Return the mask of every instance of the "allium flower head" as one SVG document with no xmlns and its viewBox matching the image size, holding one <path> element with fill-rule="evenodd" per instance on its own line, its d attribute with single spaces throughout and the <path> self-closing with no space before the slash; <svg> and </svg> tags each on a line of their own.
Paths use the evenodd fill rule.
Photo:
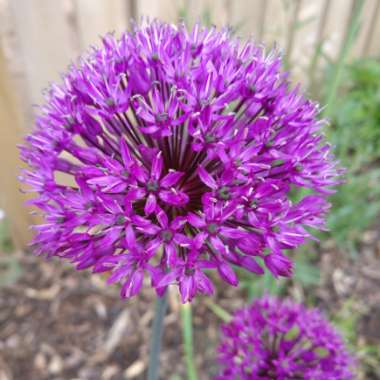
<svg viewBox="0 0 380 380">
<path fill-rule="evenodd" d="M 236 312 L 231 322 L 222 327 L 222 336 L 219 348 L 219 359 L 222 370 L 215 380 L 272 380 L 291 380 L 295 379 L 310 380 L 348 380 L 353 378 L 351 370 L 355 362 L 348 352 L 341 337 L 317 309 L 305 309 L 302 305 L 296 304 L 288 300 L 280 300 L 266 296 L 255 301 L 249 306 Z"/>
<path fill-rule="evenodd" d="M 33 244 L 37 253 L 69 259 L 78 269 L 91 268 L 95 272 L 110 272 L 109 282 L 121 282 L 123 297 L 130 297 L 139 292 L 144 278 L 149 277 L 158 294 L 162 294 L 169 284 L 178 284 L 183 302 L 189 301 L 198 293 L 212 294 L 213 284 L 204 270 L 214 268 L 224 280 L 233 285 L 238 283 L 232 264 L 262 275 L 265 266 L 276 276 L 290 276 L 292 264 L 283 251 L 297 247 L 312 236 L 305 227 L 322 228 L 328 206 L 325 197 L 337 182 L 335 164 L 320 132 L 323 122 L 317 119 L 318 106 L 290 88 L 279 57 L 273 53 L 266 55 L 263 49 L 250 42 L 242 43 L 225 31 L 203 28 L 197 24 L 191 31 L 181 24 L 174 26 L 156 21 L 117 38 L 112 35 L 105 36 L 101 49 L 94 48 L 64 75 L 62 84 L 53 84 L 47 92 L 45 104 L 41 105 L 35 128 L 22 149 L 22 158 L 31 166 L 21 177 L 39 195 L 32 203 L 43 211 L 45 223 L 35 227 L 37 231 Z M 310 193 L 298 202 L 290 201 L 290 193 L 296 188 L 308 189 Z"/>
</svg>

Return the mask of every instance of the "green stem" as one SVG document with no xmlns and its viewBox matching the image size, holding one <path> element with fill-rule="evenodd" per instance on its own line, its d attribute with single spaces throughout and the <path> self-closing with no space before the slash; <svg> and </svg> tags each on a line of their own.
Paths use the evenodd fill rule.
<svg viewBox="0 0 380 380">
<path fill-rule="evenodd" d="M 185 304 L 181 305 L 182 329 L 183 333 L 184 347 L 185 358 L 187 371 L 187 380 L 197 380 L 197 376 L 195 367 L 194 363 L 193 352 L 193 342 L 192 319 L 192 312 L 190 302 Z"/>
<path fill-rule="evenodd" d="M 326 97 L 326 107 L 323 113 L 323 117 L 330 117 L 335 109 L 335 105 L 337 96 L 337 92 L 342 80 L 342 75 L 345 63 L 349 53 L 354 43 L 360 27 L 360 17 L 363 7 L 365 0 L 356 0 L 353 4 L 352 16 L 350 19 L 350 23 L 347 30 L 346 36 L 341 48 L 337 63 L 335 64 L 332 77 L 330 81 Z"/>
<path fill-rule="evenodd" d="M 160 362 L 159 358 L 161 349 L 161 343 L 163 331 L 163 321 L 166 313 L 167 307 L 167 292 L 160 298 L 157 298 L 155 309 L 155 313 L 152 327 L 152 331 L 150 349 L 149 357 L 148 374 L 147 380 L 159 380 L 159 372 Z"/>
<path fill-rule="evenodd" d="M 228 313 L 228 312 L 218 305 L 209 299 L 208 298 L 205 302 L 206 306 L 212 311 L 213 311 L 215 315 L 221 319 L 222 321 L 227 323 L 231 321 L 232 317 L 232 315 Z"/>
</svg>

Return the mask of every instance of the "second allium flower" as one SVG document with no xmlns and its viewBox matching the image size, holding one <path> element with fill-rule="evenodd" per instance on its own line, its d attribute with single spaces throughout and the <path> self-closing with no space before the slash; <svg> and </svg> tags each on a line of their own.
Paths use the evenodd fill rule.
<svg viewBox="0 0 380 380">
<path fill-rule="evenodd" d="M 341 336 L 317 309 L 308 309 L 289 300 L 282 300 L 266 296 L 256 300 L 250 305 L 236 312 L 231 321 L 223 326 L 222 331 L 221 343 L 219 347 L 219 359 L 221 370 L 215 380 L 348 380 L 354 379 L 352 371 L 356 366 L 355 360 L 348 351 Z"/>
<path fill-rule="evenodd" d="M 35 129 L 22 149 L 22 157 L 31 167 L 21 177 L 39 196 L 31 202 L 42 210 L 46 222 L 38 226 L 34 246 L 37 253 L 64 258 L 76 264 L 77 269 L 92 268 L 94 272 L 110 272 L 109 282 L 122 282 L 122 297 L 130 297 L 139 292 L 145 275 L 149 275 L 153 287 L 161 295 L 169 284 L 178 284 L 183 302 L 191 300 L 197 292 L 211 294 L 214 286 L 204 270 L 215 269 L 224 280 L 237 286 L 238 280 L 232 266 L 236 265 L 261 275 L 266 267 L 276 276 L 291 276 L 292 264 L 283 251 L 297 247 L 311 237 L 306 227 L 323 228 L 327 204 L 325 197 L 337 182 L 337 171 L 328 146 L 319 131 L 325 122 L 317 120 L 318 106 L 290 88 L 277 55 L 264 53 L 263 49 L 250 42 L 242 43 L 225 31 L 203 28 L 197 25 L 192 29 L 155 22 L 143 27 L 139 27 L 117 39 L 110 35 L 104 38 L 102 49 L 93 49 L 64 75 L 62 84 L 51 86 L 38 116 Z M 309 194 L 297 202 L 290 201 L 290 193 L 297 188 L 308 189 Z"/>
</svg>

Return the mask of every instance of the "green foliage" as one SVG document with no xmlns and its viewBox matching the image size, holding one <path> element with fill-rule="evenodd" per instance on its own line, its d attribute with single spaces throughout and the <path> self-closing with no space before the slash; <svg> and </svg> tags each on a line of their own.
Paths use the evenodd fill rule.
<svg viewBox="0 0 380 380">
<path fill-rule="evenodd" d="M 336 101 L 336 106 L 331 113 L 332 126 L 329 131 L 329 139 L 335 146 L 335 153 L 343 166 L 347 168 L 347 172 L 345 176 L 345 183 L 339 187 L 338 191 L 331 199 L 333 206 L 328 223 L 332 236 L 340 243 L 346 246 L 352 244 L 353 248 L 360 237 L 363 230 L 371 224 L 380 211 L 380 189 L 378 185 L 380 178 L 380 169 L 378 169 L 378 163 L 380 159 L 380 63 L 375 60 L 362 60 L 345 67 L 342 76 L 342 84 L 339 97 Z"/>
<path fill-rule="evenodd" d="M 6 219 L 2 218 L 0 220 L 0 287 L 10 286 L 14 284 L 18 281 L 22 274 L 22 269 L 17 258 L 11 254 L 14 248 L 11 240 Z"/>
<path fill-rule="evenodd" d="M 306 249 L 300 248 L 294 258 L 295 264 L 293 280 L 297 282 L 305 287 L 308 287 L 318 285 L 320 281 L 320 271 L 318 266 L 314 258 L 315 252 L 315 248 Z"/>
<path fill-rule="evenodd" d="M 334 123 L 332 136 L 338 155 L 344 164 L 350 164 L 351 168 L 355 171 L 362 169 L 364 165 L 370 165 L 380 157 L 380 62 L 373 60 L 360 61 L 348 66 L 345 71 L 344 84 L 341 91 L 342 95 L 337 101 L 337 106 L 332 115 L 332 118 Z"/>
<path fill-rule="evenodd" d="M 240 288 L 247 290 L 248 299 L 250 300 L 261 297 L 265 294 L 280 296 L 285 294 L 287 288 L 292 280 L 287 278 L 276 278 L 266 269 L 264 275 L 259 275 L 252 273 L 240 268 L 235 268 L 237 272 L 240 282 Z M 318 285 L 320 280 L 320 271 L 317 262 L 315 248 L 312 244 L 308 244 L 306 247 L 302 247 L 294 254 L 292 254 L 292 259 L 295 263 L 293 280 L 306 288 L 313 286 Z M 257 261 L 261 261 L 261 259 L 257 257 Z M 265 267 L 263 263 L 260 266 Z"/>
<path fill-rule="evenodd" d="M 354 4 L 353 14 L 340 50 L 338 60 L 331 68 L 331 75 L 329 79 L 325 84 L 327 89 L 326 94 L 326 107 L 323 112 L 324 116 L 330 117 L 334 112 L 338 99 L 337 94 L 340 86 L 343 82 L 342 78 L 346 61 L 349 53 L 357 37 L 360 27 L 360 19 L 364 3 L 364 0 L 357 0 Z"/>
<path fill-rule="evenodd" d="M 333 321 L 339 330 L 351 346 L 354 347 L 356 342 L 356 327 L 358 320 L 359 316 L 357 312 L 354 308 L 354 301 L 351 299 L 349 299 L 338 309 L 333 317 Z"/>
<path fill-rule="evenodd" d="M 206 298 L 205 303 L 213 313 L 221 319 L 221 320 L 225 322 L 229 322 L 232 318 L 232 317 L 229 313 L 216 303 L 211 300 L 212 299 Z"/>
<path fill-rule="evenodd" d="M 213 25 L 211 10 L 208 6 L 205 6 L 202 10 L 202 11 L 194 21 L 199 21 L 204 25 L 209 27 Z M 179 7 L 178 12 L 178 20 L 183 20 L 187 26 L 191 27 L 192 26 L 190 20 L 190 9 L 188 8 L 192 5 L 186 3 L 181 7 Z"/>
<path fill-rule="evenodd" d="M 284 293 L 287 279 L 283 278 L 276 279 L 267 269 L 264 274 L 260 276 L 256 274 L 247 271 L 237 267 L 237 272 L 239 277 L 240 283 L 240 287 L 247 290 L 248 298 L 250 300 L 261 297 L 265 294 L 269 294 L 277 296 Z"/>
<path fill-rule="evenodd" d="M 197 374 L 193 355 L 194 351 L 193 340 L 193 334 L 192 313 L 191 304 L 187 303 L 182 305 L 181 306 L 182 331 L 183 337 L 184 347 L 184 351 L 186 366 L 187 380 L 197 380 Z"/>
<path fill-rule="evenodd" d="M 357 327 L 360 315 L 360 313 L 357 309 L 357 301 L 348 298 L 336 312 L 333 317 L 333 322 L 347 341 L 352 351 L 358 360 L 359 366 L 358 370 L 360 375 L 358 378 L 362 379 L 371 374 L 377 379 L 380 375 L 380 370 L 379 366 L 380 360 L 380 346 L 376 345 L 368 344 L 362 340 L 360 336 L 357 332 Z"/>
<path fill-rule="evenodd" d="M 378 184 L 380 180 L 380 171 L 376 170 L 358 174 L 353 173 L 349 170 L 346 177 L 346 182 L 332 198 L 333 208 L 328 220 L 328 225 L 333 237 L 338 243 L 350 248 L 354 249 L 361 236 L 363 231 L 368 228 L 380 212 L 380 188 Z"/>
<path fill-rule="evenodd" d="M 12 252 L 13 248 L 14 248 L 10 236 L 10 234 L 7 221 L 5 218 L 0 218 L 0 251 L 3 253 L 8 253 Z"/>
<path fill-rule="evenodd" d="M 22 274 L 22 269 L 17 258 L 11 255 L 6 257 L 0 257 L 0 287 L 10 286 L 14 284 L 18 281 Z"/>
</svg>

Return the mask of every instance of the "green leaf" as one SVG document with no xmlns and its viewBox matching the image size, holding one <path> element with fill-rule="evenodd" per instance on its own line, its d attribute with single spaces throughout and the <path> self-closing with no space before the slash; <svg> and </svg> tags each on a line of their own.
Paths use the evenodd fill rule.
<svg viewBox="0 0 380 380">
<path fill-rule="evenodd" d="M 192 316 L 191 303 L 181 304 L 182 331 L 183 335 L 185 357 L 187 378 L 189 380 L 197 380 L 197 375 L 194 361 L 193 352 L 193 339 Z"/>
<path fill-rule="evenodd" d="M 297 260 L 296 258 L 295 265 L 294 279 L 302 284 L 306 286 L 310 286 L 319 284 L 320 278 L 320 271 L 318 267 L 313 263 L 309 262 L 305 260 Z"/>
<path fill-rule="evenodd" d="M 6 257 L 0 257 L 0 287 L 10 286 L 15 284 L 18 281 L 22 274 L 22 269 L 19 263 L 18 259 L 13 256 Z"/>
</svg>

